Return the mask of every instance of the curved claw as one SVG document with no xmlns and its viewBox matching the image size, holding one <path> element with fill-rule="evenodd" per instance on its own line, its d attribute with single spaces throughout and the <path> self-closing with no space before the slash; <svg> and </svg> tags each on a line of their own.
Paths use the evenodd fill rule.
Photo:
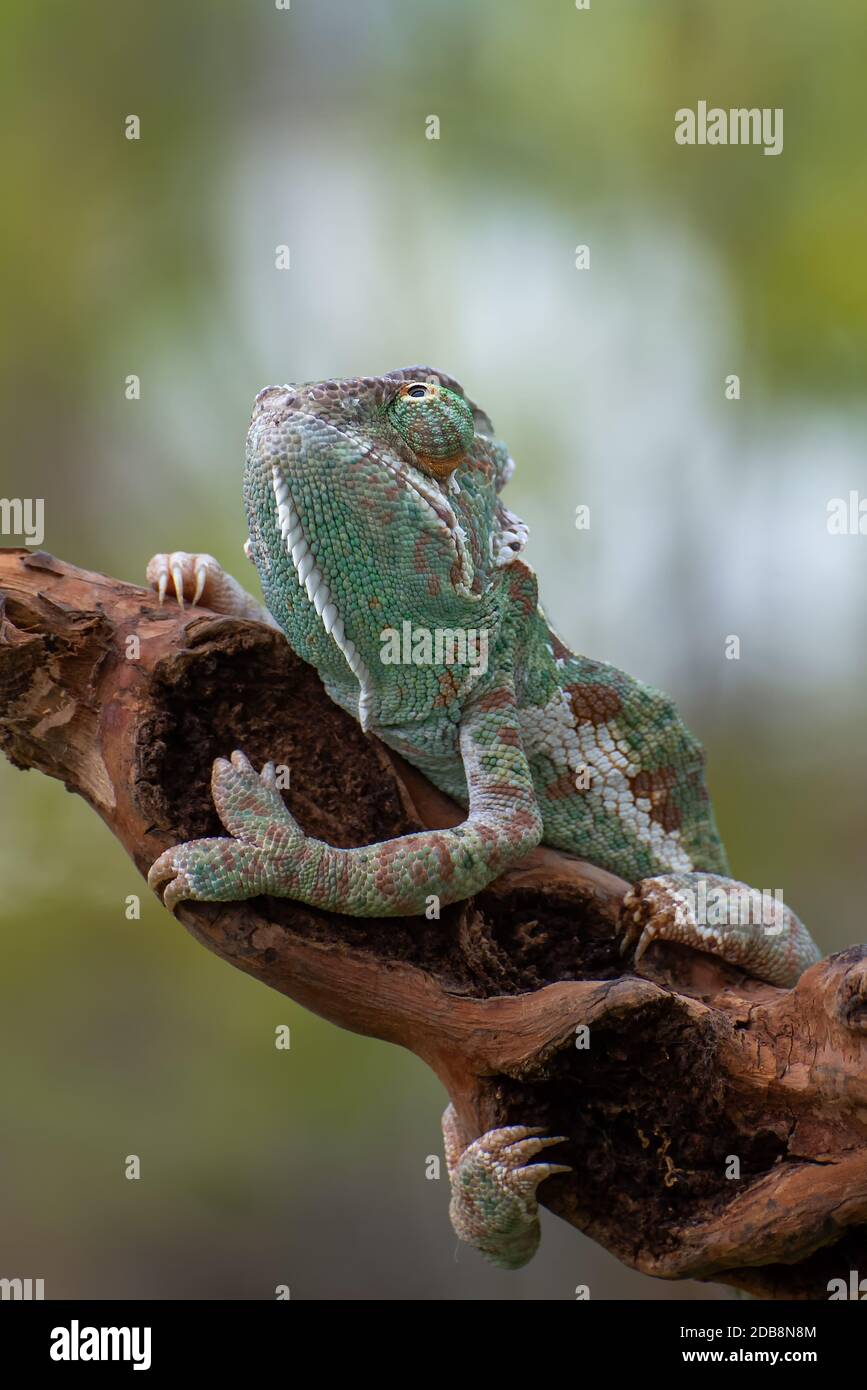
<svg viewBox="0 0 867 1390">
<path fill-rule="evenodd" d="M 569 1165 L 550 1163 L 530 1164 L 520 1169 L 513 1175 L 512 1182 L 522 1191 L 525 1196 L 535 1196 L 536 1189 L 544 1179 L 555 1174 L 571 1172 L 573 1168 Z"/>
<path fill-rule="evenodd" d="M 169 852 L 167 851 L 160 855 L 158 859 L 152 864 L 147 877 L 148 886 L 152 889 L 156 891 L 164 881 L 172 875 L 172 869 L 166 869 L 164 862 Z"/>
<path fill-rule="evenodd" d="M 547 1138 L 533 1137 L 510 1144 L 505 1150 L 510 1162 L 516 1162 L 524 1163 L 548 1147 L 566 1142 L 566 1136 L 556 1136 Z"/>
<path fill-rule="evenodd" d="M 622 935 L 618 948 L 621 957 L 625 956 L 634 945 L 641 940 L 643 934 L 641 927 L 644 917 L 641 907 L 641 898 L 631 889 L 624 897 L 622 914 L 615 926 L 615 934 Z M 642 955 L 651 942 L 647 942 L 641 952 Z M 636 954 L 636 959 L 641 958 Z"/>
<path fill-rule="evenodd" d="M 161 854 L 150 868 L 147 880 L 149 886 L 159 897 L 159 890 L 163 883 L 167 885 L 162 895 L 163 906 L 173 914 L 177 904 L 184 899 L 186 895 L 181 884 L 181 877 L 173 861 L 173 850 L 170 849 Z"/>
<path fill-rule="evenodd" d="M 195 569 L 195 575 L 196 583 L 192 601 L 192 606 L 196 606 L 203 594 L 207 578 L 207 568 L 200 560 Z"/>
<path fill-rule="evenodd" d="M 505 1126 L 485 1133 L 475 1142 L 486 1152 L 492 1155 L 497 1155 L 519 1142 L 544 1133 L 544 1127 L 540 1126 Z"/>
<path fill-rule="evenodd" d="M 179 563 L 174 562 L 171 567 L 171 574 L 178 603 L 182 610 L 185 606 L 184 602 L 183 585 L 183 573 Z"/>
<path fill-rule="evenodd" d="M 620 943 L 619 950 L 621 956 L 626 956 L 632 947 L 636 946 L 636 943 L 640 942 L 643 933 L 640 927 L 640 920 L 637 913 L 635 921 L 627 923 Z"/>
<path fill-rule="evenodd" d="M 637 944 L 634 955 L 634 961 L 636 964 L 640 961 L 647 950 L 657 938 L 657 932 L 652 925 L 648 925 L 642 931 Z"/>
</svg>

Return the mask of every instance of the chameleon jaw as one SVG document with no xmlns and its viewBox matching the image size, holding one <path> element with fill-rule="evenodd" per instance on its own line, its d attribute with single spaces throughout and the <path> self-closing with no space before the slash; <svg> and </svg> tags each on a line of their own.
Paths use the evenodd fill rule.
<svg viewBox="0 0 867 1390">
<path fill-rule="evenodd" d="M 326 632 L 334 641 L 359 683 L 360 689 L 358 715 L 363 732 L 367 732 L 370 726 L 373 685 L 370 672 L 353 641 L 346 636 L 343 619 L 339 614 L 329 587 L 309 547 L 285 477 L 278 463 L 272 464 L 272 483 L 281 538 L 294 567 L 299 584 L 306 592 Z"/>
</svg>

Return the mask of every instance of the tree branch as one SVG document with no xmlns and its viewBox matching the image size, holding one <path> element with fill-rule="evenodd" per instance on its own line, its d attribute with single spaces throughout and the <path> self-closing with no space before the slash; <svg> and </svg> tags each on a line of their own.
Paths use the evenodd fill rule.
<svg viewBox="0 0 867 1390">
<path fill-rule="evenodd" d="M 855 947 L 814 966 L 792 991 L 776 989 L 682 946 L 654 945 L 636 970 L 621 961 L 614 933 L 626 885 L 610 873 L 542 848 L 474 899 L 442 910 L 441 920 L 333 917 L 293 901 L 263 898 L 240 904 L 182 904 L 177 917 L 192 934 L 220 957 L 342 1027 L 408 1047 L 438 1074 L 452 1097 L 467 1142 L 496 1124 L 533 1123 L 570 1138 L 557 1157 L 575 1170 L 545 1181 L 540 1191 L 545 1204 L 640 1272 L 670 1278 L 713 1278 L 767 1297 L 827 1297 L 827 1280 L 867 1268 L 867 948 Z M 257 766 L 269 758 L 292 769 L 287 803 L 306 831 L 340 846 L 360 845 L 422 828 L 456 824 L 464 814 L 336 707 L 278 633 L 258 624 L 158 603 L 151 592 L 23 550 L 0 551 L 0 746 L 15 766 L 42 770 L 85 798 L 121 841 L 143 875 L 161 850 L 182 839 L 221 833 L 208 790 L 212 759 L 241 747 Z M 578 1026 L 589 1025 L 589 1048 L 575 1047 Z"/>
</svg>

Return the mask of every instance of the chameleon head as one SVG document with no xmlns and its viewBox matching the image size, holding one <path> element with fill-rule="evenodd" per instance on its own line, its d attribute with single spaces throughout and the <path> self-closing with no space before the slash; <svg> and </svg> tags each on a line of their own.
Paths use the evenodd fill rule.
<svg viewBox="0 0 867 1390">
<path fill-rule="evenodd" d="M 245 490 L 251 557 L 257 566 L 268 606 L 298 654 L 316 666 L 330 690 L 348 701 L 360 691 L 359 716 L 364 723 L 387 721 L 389 701 L 406 710 L 407 690 L 384 664 L 383 632 L 401 628 L 406 620 L 435 629 L 467 629 L 495 621 L 497 492 L 505 455 L 486 416 L 469 402 L 457 382 L 429 368 L 411 368 L 381 376 L 266 388 L 257 396 L 248 437 Z M 442 697 L 442 673 L 433 663 L 431 671 L 412 671 L 413 705 L 420 715 Z M 463 674 L 452 668 L 448 690 L 460 698 Z"/>
</svg>

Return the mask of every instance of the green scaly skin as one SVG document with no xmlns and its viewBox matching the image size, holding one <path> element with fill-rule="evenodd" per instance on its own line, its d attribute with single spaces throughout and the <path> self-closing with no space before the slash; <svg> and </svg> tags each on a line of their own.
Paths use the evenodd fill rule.
<svg viewBox="0 0 867 1390">
<path fill-rule="evenodd" d="M 783 907 L 773 933 L 756 926 L 712 930 L 690 915 L 688 889 L 703 879 L 724 886 L 727 864 L 707 794 L 702 751 L 668 698 L 613 667 L 570 652 L 550 628 L 539 606 L 536 575 L 520 557 L 528 532 L 498 497 L 514 466 L 487 417 L 446 374 L 418 366 L 376 377 L 267 388 L 256 397 L 248 438 L 244 486 L 250 556 L 259 574 L 268 613 L 207 555 L 157 555 L 147 573 L 162 598 L 171 579 L 178 597 L 277 625 L 300 657 L 316 667 L 331 698 L 469 810 L 455 829 L 417 833 L 359 849 L 338 849 L 305 835 L 284 806 L 270 763 L 258 775 L 241 752 L 213 765 L 214 802 L 229 836 L 176 845 L 158 858 L 148 878 L 171 910 L 182 900 L 235 901 L 267 892 L 357 916 L 420 915 L 433 895 L 444 905 L 471 896 L 540 842 L 571 852 L 636 884 L 626 903 L 626 945 L 672 938 L 717 954 L 774 983 L 790 984 L 819 954 L 796 915 Z M 550 1143 L 531 1128 L 496 1130 L 466 1144 L 451 1109 L 443 1117 L 455 1229 L 491 1259 L 511 1269 L 527 1261 L 538 1242 L 536 1184 L 563 1165 L 526 1162 Z"/>
</svg>

